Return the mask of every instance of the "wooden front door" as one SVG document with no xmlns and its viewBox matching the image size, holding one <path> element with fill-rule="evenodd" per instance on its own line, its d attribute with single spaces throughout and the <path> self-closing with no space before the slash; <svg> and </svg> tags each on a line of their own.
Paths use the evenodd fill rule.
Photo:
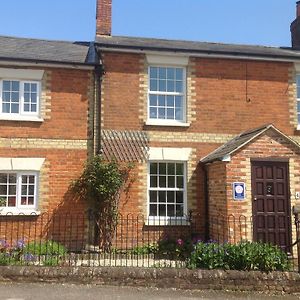
<svg viewBox="0 0 300 300">
<path fill-rule="evenodd" d="M 257 161 L 252 163 L 252 198 L 253 220 L 253 233 L 254 241 L 259 241 L 271 243 L 279 246 L 288 253 L 289 251 L 288 247 L 291 243 L 291 231 L 290 208 L 289 186 L 288 169 L 288 163 L 284 162 L 267 162 Z"/>
</svg>

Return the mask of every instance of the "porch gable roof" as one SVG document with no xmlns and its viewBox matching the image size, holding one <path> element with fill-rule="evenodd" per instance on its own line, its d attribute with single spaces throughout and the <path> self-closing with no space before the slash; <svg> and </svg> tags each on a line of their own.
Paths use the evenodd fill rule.
<svg viewBox="0 0 300 300">
<path fill-rule="evenodd" d="M 228 161 L 231 155 L 233 154 L 256 138 L 260 136 L 270 129 L 274 130 L 277 133 L 281 136 L 286 139 L 300 150 L 300 145 L 295 141 L 288 136 L 283 133 L 272 124 L 266 124 L 262 126 L 251 130 L 245 131 L 238 135 L 207 155 L 200 160 L 203 163 L 209 163 L 217 160 L 224 161 Z"/>
</svg>

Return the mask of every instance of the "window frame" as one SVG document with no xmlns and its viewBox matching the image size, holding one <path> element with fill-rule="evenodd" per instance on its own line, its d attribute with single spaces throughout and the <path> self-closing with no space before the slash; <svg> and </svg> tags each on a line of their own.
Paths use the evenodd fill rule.
<svg viewBox="0 0 300 300">
<path fill-rule="evenodd" d="M 182 222 L 182 221 L 186 220 L 187 216 L 187 161 L 177 160 L 179 161 L 167 160 L 150 160 L 147 164 L 147 216 L 148 222 L 158 222 L 155 224 L 160 225 L 171 225 L 168 221 L 175 221 L 172 225 L 187 225 Z M 150 190 L 154 190 L 150 188 L 150 164 L 152 163 L 171 163 L 176 164 L 178 163 L 183 164 L 183 178 L 184 182 L 183 187 L 183 216 L 150 216 Z M 158 186 L 157 190 L 155 187 L 155 190 L 159 191 L 160 190 L 168 192 L 168 188 L 159 188 Z M 176 191 L 176 188 L 171 188 L 170 191 Z"/>
<path fill-rule="evenodd" d="M 177 126 L 190 126 L 187 123 L 187 65 L 175 64 L 152 63 L 148 65 L 147 71 L 148 73 L 147 94 L 147 120 L 146 125 L 154 125 Z M 152 92 L 150 88 L 151 79 L 150 76 L 150 67 L 163 68 L 172 68 L 174 69 L 178 68 L 183 70 L 183 93 L 171 92 L 164 92 L 156 91 Z M 183 120 L 169 119 L 150 118 L 150 94 L 156 95 L 173 96 L 182 96 L 182 112 Z"/>
<path fill-rule="evenodd" d="M 9 78 L 1 78 L 0 81 L 0 119 L 13 120 L 18 120 L 39 121 L 43 121 L 40 119 L 41 107 L 41 81 L 37 80 L 27 80 L 11 77 L 7 77 Z M 19 113 L 9 113 L 3 112 L 3 82 L 5 81 L 18 81 L 20 85 L 19 94 Z M 24 95 L 24 87 L 25 83 L 33 84 L 37 84 L 37 101 L 36 105 L 37 107 L 37 111 L 35 112 L 25 112 L 24 109 L 25 96 Z"/>
<path fill-rule="evenodd" d="M 16 174 L 16 206 L 8 206 L 0 207 L 0 214 L 3 213 L 18 213 L 23 214 L 21 213 L 29 211 L 32 212 L 36 212 L 38 207 L 38 202 L 39 180 L 39 172 L 35 171 L 18 171 L 16 170 L 12 171 L 4 170 L 0 170 L 0 174 Z M 23 205 L 21 204 L 22 192 L 22 176 L 34 176 L 35 180 L 34 193 L 34 204 L 32 205 Z"/>
</svg>

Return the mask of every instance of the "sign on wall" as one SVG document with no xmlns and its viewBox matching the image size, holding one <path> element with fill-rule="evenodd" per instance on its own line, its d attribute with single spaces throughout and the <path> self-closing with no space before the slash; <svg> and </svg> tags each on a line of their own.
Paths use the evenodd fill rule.
<svg viewBox="0 0 300 300">
<path fill-rule="evenodd" d="M 234 182 L 233 185 L 233 196 L 234 200 L 245 200 L 245 183 L 243 182 Z"/>
</svg>

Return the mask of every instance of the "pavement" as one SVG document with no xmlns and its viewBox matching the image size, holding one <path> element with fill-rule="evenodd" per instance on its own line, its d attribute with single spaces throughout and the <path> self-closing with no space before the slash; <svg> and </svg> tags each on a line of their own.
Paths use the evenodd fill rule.
<svg viewBox="0 0 300 300">
<path fill-rule="evenodd" d="M 253 299 L 256 300 L 293 300 L 300 299 L 300 295 L 295 295 L 279 294 L 275 295 L 249 292 L 245 293 L 218 291 L 197 291 L 169 289 L 143 288 L 131 287 L 109 286 L 62 284 L 28 283 L 0 283 L 0 300 L 57 300 L 61 299 L 66 300 L 95 300 L 99 299 L 108 300 L 115 300 L 131 299 L 136 300 L 153 299 L 157 300 L 166 299 L 193 299 L 236 300 L 244 299 L 249 300 Z"/>
</svg>

